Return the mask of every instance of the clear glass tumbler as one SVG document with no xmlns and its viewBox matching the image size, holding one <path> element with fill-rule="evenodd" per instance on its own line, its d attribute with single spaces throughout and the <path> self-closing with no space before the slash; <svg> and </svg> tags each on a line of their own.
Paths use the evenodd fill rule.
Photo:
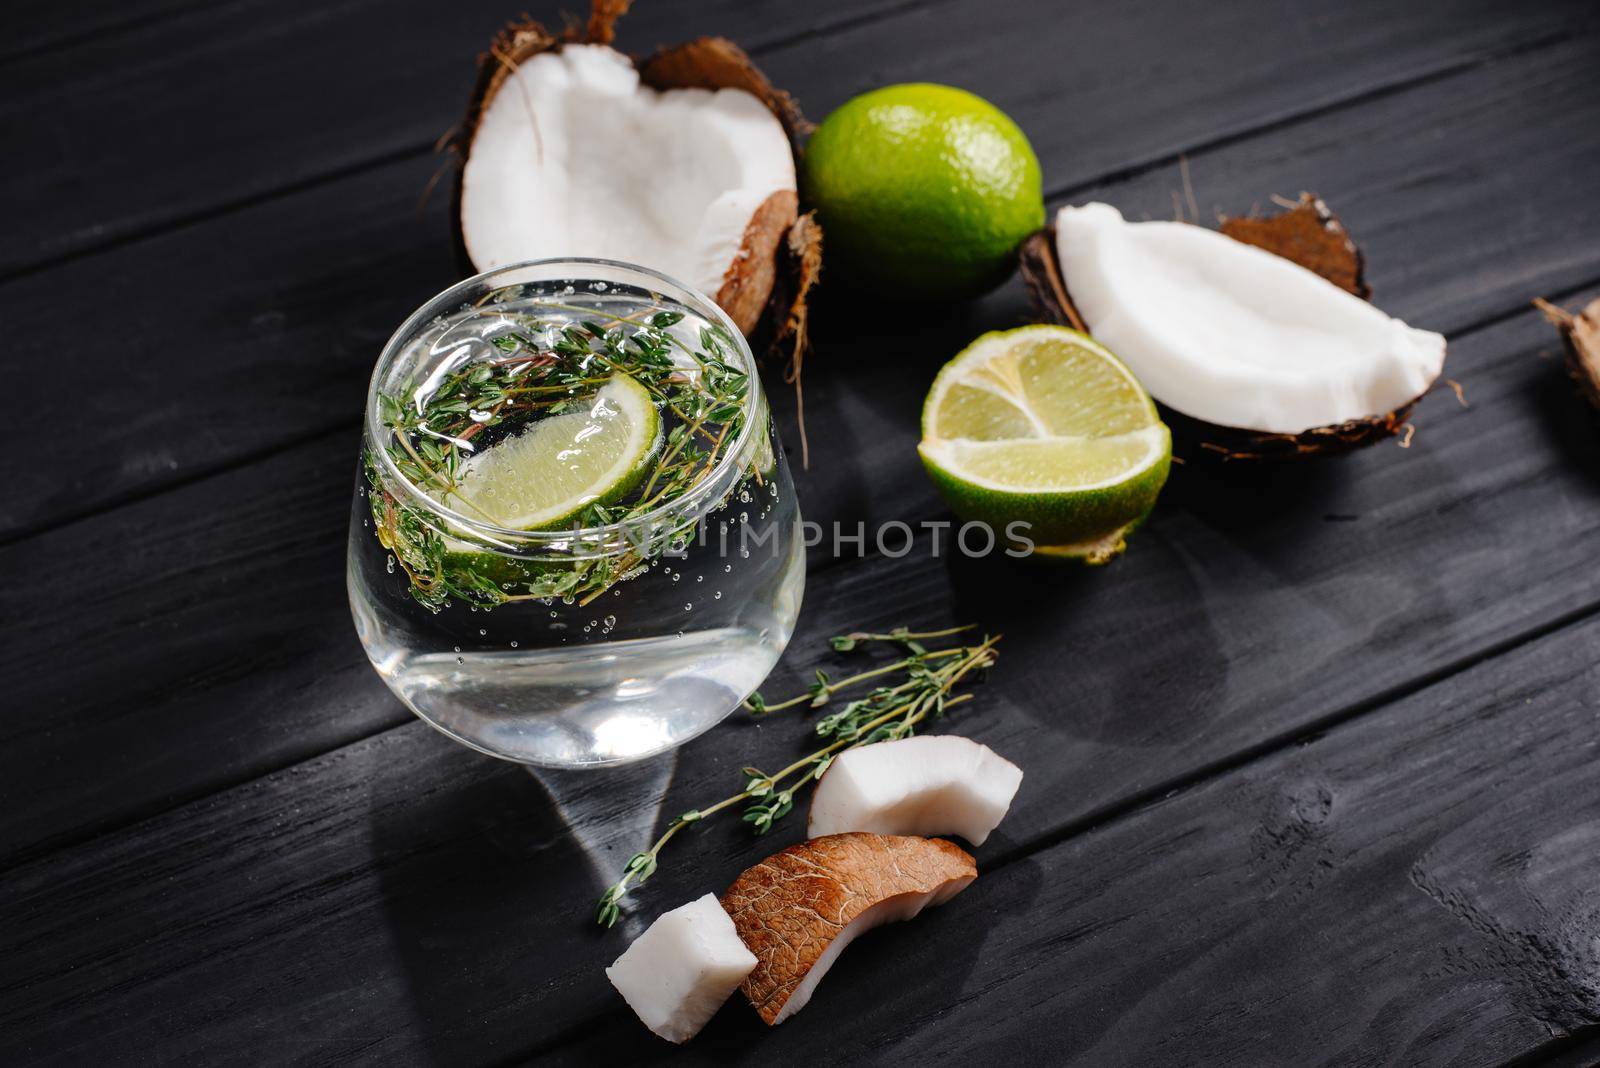
<svg viewBox="0 0 1600 1068">
<path fill-rule="evenodd" d="M 369 387 L 348 546 L 347 584 L 356 628 L 371 662 L 392 691 L 423 720 L 469 746 L 508 760 L 546 767 L 603 766 L 638 760 L 682 743 L 724 719 L 766 677 L 790 638 L 805 584 L 796 495 L 745 338 L 711 300 L 654 271 L 611 261 L 572 259 L 518 264 L 468 279 L 427 302 L 393 335 L 380 356 Z M 632 414 L 655 430 L 655 448 L 614 486 L 597 485 L 560 521 L 506 525 L 503 500 L 557 497 L 582 468 L 583 437 L 612 425 L 620 395 L 649 399 L 656 416 Z M 562 418 L 577 434 L 534 433 L 540 422 Z"/>
</svg>

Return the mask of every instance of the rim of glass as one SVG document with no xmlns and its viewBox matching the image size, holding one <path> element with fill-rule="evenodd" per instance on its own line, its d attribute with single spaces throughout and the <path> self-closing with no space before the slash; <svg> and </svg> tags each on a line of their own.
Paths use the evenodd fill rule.
<svg viewBox="0 0 1600 1068">
<path fill-rule="evenodd" d="M 504 549 L 600 544 L 608 544 L 631 529 L 649 528 L 664 520 L 701 514 L 700 503 L 731 487 L 731 475 L 740 468 L 738 461 L 757 428 L 761 386 L 748 340 L 722 308 L 695 288 L 655 269 L 624 261 L 592 257 L 548 257 L 505 265 L 462 279 L 425 300 L 396 330 L 382 348 L 370 379 L 366 397 L 366 431 L 374 442 L 380 442 L 392 432 L 379 420 L 377 399 L 380 381 L 412 338 L 444 311 L 435 308 L 442 303 L 472 303 L 464 296 L 471 287 L 485 285 L 493 292 L 495 278 L 531 268 L 571 267 L 576 270 L 564 280 L 580 284 L 586 280 L 582 269 L 598 267 L 630 273 L 666 286 L 665 290 L 651 289 L 655 296 L 675 301 L 724 328 L 734 341 L 749 383 L 743 399 L 742 426 L 709 474 L 681 496 L 625 521 L 597 526 L 544 531 L 519 530 L 475 519 L 447 506 L 420 489 L 400 472 L 386 448 L 375 448 L 387 482 L 399 485 L 405 494 L 429 512 L 447 519 L 451 525 Z"/>
</svg>

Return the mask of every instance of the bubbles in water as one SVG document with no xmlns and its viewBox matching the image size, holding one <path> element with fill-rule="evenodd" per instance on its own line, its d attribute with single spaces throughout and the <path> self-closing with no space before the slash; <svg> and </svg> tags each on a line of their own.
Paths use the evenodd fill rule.
<svg viewBox="0 0 1600 1068">
<path fill-rule="evenodd" d="M 724 569 L 725 573 L 731 573 L 732 568 L 732 564 L 725 564 Z"/>
<path fill-rule="evenodd" d="M 685 612 L 692 611 L 693 605 L 692 603 L 685 603 L 684 607 Z"/>
<path fill-rule="evenodd" d="M 396 560 L 393 554 L 387 555 L 386 567 L 388 574 L 394 574 L 396 567 Z"/>
<path fill-rule="evenodd" d="M 459 665 L 464 665 L 464 657 L 460 656 L 456 656 L 456 663 Z"/>
<path fill-rule="evenodd" d="M 518 648 L 519 643 L 514 640 L 509 642 L 509 647 L 513 649 Z"/>
<path fill-rule="evenodd" d="M 698 584 L 704 581 L 704 575 L 697 575 L 695 580 Z"/>
<path fill-rule="evenodd" d="M 748 489 L 740 490 L 739 499 L 741 503 L 749 503 L 752 499 Z"/>
<path fill-rule="evenodd" d="M 678 582 L 681 578 L 681 574 L 674 573 L 671 577 L 673 583 Z"/>
<path fill-rule="evenodd" d="M 614 615 L 608 615 L 603 618 L 603 623 L 606 630 L 610 630 L 616 626 L 617 620 Z"/>
<path fill-rule="evenodd" d="M 462 650 L 460 646 L 454 646 L 453 651 L 461 654 Z"/>
<path fill-rule="evenodd" d="M 607 284 L 603 281 L 595 281 L 591 287 L 594 292 L 605 292 L 608 288 Z"/>
<path fill-rule="evenodd" d="M 486 636 L 486 628 L 479 628 L 478 632 L 480 636 Z"/>
<path fill-rule="evenodd" d="M 749 559 L 750 554 L 749 549 L 744 547 L 740 548 L 740 554 L 741 558 Z"/>
<path fill-rule="evenodd" d="M 713 599 L 722 599 L 722 592 L 719 590 L 713 592 Z"/>
</svg>

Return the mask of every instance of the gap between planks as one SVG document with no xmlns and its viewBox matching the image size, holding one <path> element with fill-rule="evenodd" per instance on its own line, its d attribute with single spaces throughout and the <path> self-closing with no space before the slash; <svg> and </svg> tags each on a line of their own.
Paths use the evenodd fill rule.
<svg viewBox="0 0 1600 1068">
<path fill-rule="evenodd" d="M 1091 179 L 1045 192 L 1046 203 L 1140 175 L 1196 154 L 1201 154 L 1415 88 L 1456 77 L 1497 61 L 1554 46 L 1575 36 L 1570 32 L 1559 32 L 1406 76 L 1214 138 L 1193 143 L 1156 158 L 1110 170 Z M 438 152 L 442 138 L 408 146 L 198 211 L 128 230 L 103 241 L 51 256 L 44 256 L 0 273 L 0 285 L 60 267 L 314 188 L 387 166 Z M 885 9 L 750 46 L 746 51 L 757 57 L 810 41 L 913 14 L 947 0 L 909 0 Z"/>
<path fill-rule="evenodd" d="M 447 140 L 454 131 L 454 126 L 427 142 L 408 145 L 252 194 L 241 196 L 192 213 L 178 214 L 142 227 L 133 227 L 107 239 L 52 256 L 44 256 L 0 272 L 0 285 L 44 272 L 163 235 L 391 165 L 432 155 L 448 156 Z M 756 58 L 791 46 L 891 20 L 948 0 L 905 0 L 873 12 L 851 16 L 749 46 L 745 51 Z M 129 24 L 136 27 L 149 22 L 166 20 L 142 19 Z M 1 64 L 11 57 L 0 57 Z"/>
<path fill-rule="evenodd" d="M 1102 187 L 1143 177 L 1161 169 L 1178 165 L 1195 156 L 1207 154 L 1261 136 L 1466 74 L 1490 64 L 1552 47 L 1570 40 L 1575 33 L 1555 32 L 1501 49 L 1488 52 L 1367 89 L 1243 129 L 1195 142 L 1181 149 L 1129 165 L 1105 175 L 1047 190 L 1044 197 L 1047 204 L 1075 197 Z"/>
<path fill-rule="evenodd" d="M 1112 824 L 1166 798 L 1224 776 L 1290 747 L 1312 743 L 1331 729 L 1350 724 L 1397 701 L 1434 686 L 1473 667 L 1578 625 L 1600 612 L 1598 599 L 1487 645 L 1366 698 L 1334 710 L 1310 722 L 1243 747 L 1226 756 L 1085 813 L 994 858 L 985 870 L 999 869 L 1044 849 Z M 409 714 L 401 721 L 362 732 L 330 748 L 197 791 L 172 795 L 166 805 L 135 813 L 112 823 L 65 835 L 3 859 L 7 863 L 33 862 L 101 839 L 114 837 L 139 823 L 162 816 L 206 798 L 235 790 L 415 723 Z M 277 446 L 265 453 L 235 462 L 123 502 L 118 507 L 248 465 L 283 447 Z M 1449 335 L 1453 343 L 1520 314 L 1535 314 L 1531 308 L 1520 304 Z M 1600 276 L 1553 292 L 1552 299 L 1561 300 L 1600 285 Z M 807 574 L 829 573 L 852 562 L 852 558 L 822 558 Z M 350 424 L 342 424 L 334 430 L 316 432 L 300 442 L 350 432 Z M 853 560 L 866 567 L 880 556 L 875 552 Z"/>
<path fill-rule="evenodd" d="M 91 508 L 61 514 L 46 521 L 17 528 L 0 536 L 0 548 L 27 541 L 209 479 L 265 461 L 280 452 L 359 430 L 360 418 L 322 425 L 214 465 L 197 467 L 179 477 L 156 481 Z M 1526 313 L 1529 306 L 1519 302 L 1478 318 L 1447 334 L 1449 341 L 1455 343 Z M 1546 300 L 1560 303 L 1588 290 L 1600 287 L 1600 275 L 1545 293 Z"/>
<path fill-rule="evenodd" d="M 1299 728 L 1246 747 L 1227 757 L 1161 783 L 1060 825 L 989 859 L 981 870 L 988 875 L 1081 836 L 1092 834 L 1188 791 L 1270 759 L 1290 748 L 1317 744 L 1339 729 L 1350 727 L 1368 715 L 1441 684 L 1484 663 L 1583 624 L 1600 614 L 1600 600 L 1484 648 Z M 515 1065 L 529 1062 L 567 1046 L 608 1018 L 627 1020 L 628 1012 L 615 1004 L 598 1010 L 497 1064 Z M 1600 1046 L 1600 1026 L 1556 1037 L 1531 1049 L 1511 1063 L 1532 1066 L 1577 1050 L 1580 1056 Z"/>
</svg>

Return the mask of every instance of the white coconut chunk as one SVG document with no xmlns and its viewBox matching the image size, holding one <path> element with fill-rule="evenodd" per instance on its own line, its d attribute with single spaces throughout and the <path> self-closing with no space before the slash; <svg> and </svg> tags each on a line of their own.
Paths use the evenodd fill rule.
<svg viewBox="0 0 1600 1068">
<path fill-rule="evenodd" d="M 461 232 L 472 261 L 480 271 L 524 260 L 569 256 L 615 259 L 654 268 L 715 298 L 741 253 L 747 225 L 770 195 L 797 189 L 793 159 L 782 125 L 758 98 L 741 90 L 672 89 L 661 92 L 641 85 L 638 72 L 624 55 L 604 45 L 571 45 L 527 59 L 500 87 L 480 116 L 462 177 Z"/>
<path fill-rule="evenodd" d="M 961 736 L 941 735 L 886 741 L 848 750 L 835 757 L 815 789 L 809 815 L 808 834 L 813 837 L 851 831 L 920 836 L 958 835 L 974 845 L 981 845 L 1006 814 L 1023 778 L 1022 770 L 987 747 Z"/>
<path fill-rule="evenodd" d="M 669 1041 L 680 1044 L 698 1033 L 756 966 L 757 959 L 740 939 L 733 922 L 712 893 L 663 914 L 606 970 L 607 977 L 650 1031 Z"/>
<path fill-rule="evenodd" d="M 1128 223 L 1114 207 L 1095 202 L 1083 207 L 1063 207 L 1057 217 L 1058 256 L 1069 291 L 1090 332 L 1128 364 L 1153 397 L 1179 412 L 1215 425 L 1287 434 L 1392 412 L 1423 393 L 1442 372 L 1446 340 L 1439 334 L 1411 327 L 1293 262 L 1200 226 L 1174 222 Z"/>
</svg>

